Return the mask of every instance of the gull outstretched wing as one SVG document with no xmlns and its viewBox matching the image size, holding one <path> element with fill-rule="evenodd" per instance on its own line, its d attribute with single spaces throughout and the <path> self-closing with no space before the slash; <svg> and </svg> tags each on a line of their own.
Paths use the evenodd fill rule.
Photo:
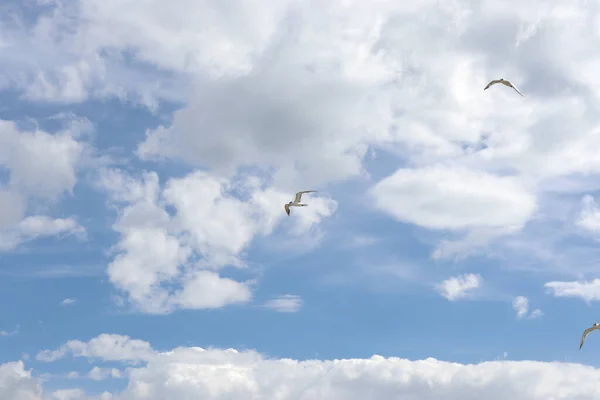
<svg viewBox="0 0 600 400">
<path fill-rule="evenodd" d="M 301 200 L 302 194 L 306 193 L 317 192 L 314 190 L 306 190 L 308 191 L 303 191 L 299 192 L 296 194 L 294 202 L 297 203 L 299 203 Z"/>
<path fill-rule="evenodd" d="M 499 80 L 493 80 L 491 81 L 490 81 L 484 89 L 485 90 L 486 90 L 493 85 L 498 83 L 501 81 Z"/>
<path fill-rule="evenodd" d="M 514 84 L 510 83 L 510 86 L 519 94 L 524 97 L 525 97 L 520 91 Z"/>
<path fill-rule="evenodd" d="M 600 326 L 600 325 L 598 325 L 589 328 L 584 331 L 581 338 L 580 345 L 579 349 L 581 349 L 584 343 L 585 339 L 590 332 L 599 328 Z"/>
</svg>

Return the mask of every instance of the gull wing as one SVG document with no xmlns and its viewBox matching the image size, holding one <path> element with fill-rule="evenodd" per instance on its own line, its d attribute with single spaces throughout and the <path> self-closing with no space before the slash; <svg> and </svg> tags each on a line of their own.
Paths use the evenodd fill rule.
<svg viewBox="0 0 600 400">
<path fill-rule="evenodd" d="M 582 335 L 579 349 L 581 349 L 584 343 L 584 341 L 587 335 L 592 331 L 598 329 L 599 326 L 594 326 L 585 330 Z"/>
<path fill-rule="evenodd" d="M 288 204 L 287 202 L 284 206 L 284 208 L 288 216 L 290 215 L 290 209 Z"/>
<path fill-rule="evenodd" d="M 510 83 L 510 87 L 511 87 L 519 94 L 524 97 L 524 96 L 515 85 L 509 82 Z"/>
<path fill-rule="evenodd" d="M 294 202 L 297 203 L 299 203 L 301 200 L 302 194 L 306 193 L 317 192 L 314 190 L 306 190 L 308 191 L 303 191 L 299 192 L 296 194 Z"/>
<path fill-rule="evenodd" d="M 485 90 L 486 90 L 490 87 L 495 84 L 500 83 L 500 80 L 491 80 L 484 89 Z"/>
</svg>

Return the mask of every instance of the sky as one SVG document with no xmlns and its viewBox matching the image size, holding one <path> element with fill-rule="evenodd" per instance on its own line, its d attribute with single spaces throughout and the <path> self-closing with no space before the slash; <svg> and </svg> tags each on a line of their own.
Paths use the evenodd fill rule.
<svg viewBox="0 0 600 400">
<path fill-rule="evenodd" d="M 5 0 L 0 3 L 0 263 L 0 399 L 4 400 L 341 400 L 388 399 L 592 400 L 600 390 L 600 339 L 593 331 L 579 351 L 581 332 L 600 320 L 600 121 L 600 6 L 589 1 L 433 0 L 235 0 Z M 302 197 L 308 207 L 293 207 L 288 217 L 283 207 L 299 190 L 317 190 Z M 525 96 L 501 84 L 482 90 L 491 79 L 510 79 Z"/>
</svg>

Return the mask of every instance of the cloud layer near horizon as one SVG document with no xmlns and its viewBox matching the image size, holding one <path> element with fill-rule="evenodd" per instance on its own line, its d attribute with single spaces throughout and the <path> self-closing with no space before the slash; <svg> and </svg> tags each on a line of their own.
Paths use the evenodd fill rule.
<svg viewBox="0 0 600 400">
<path fill-rule="evenodd" d="M 219 400 L 265 399 L 290 400 L 294 399 L 315 400 L 319 399 L 342 400 L 388 398 L 398 396 L 408 399 L 433 400 L 441 397 L 451 400 L 479 399 L 502 400 L 508 398 L 516 400 L 568 399 L 593 400 L 600 389 L 600 370 L 589 366 L 557 362 L 515 361 L 493 361 L 466 365 L 441 361 L 432 358 L 414 361 L 393 357 L 387 358 L 376 355 L 368 359 L 318 360 L 299 360 L 271 358 L 251 350 L 239 351 L 232 349 L 204 349 L 196 347 L 180 347 L 164 352 L 156 351 L 146 342 L 118 335 L 103 334 L 87 342 L 71 341 L 56 351 L 47 351 L 40 354 L 61 354 L 52 358 L 40 357 L 48 362 L 70 355 L 89 358 L 93 362 L 119 361 L 127 365 L 142 361 L 142 366 L 130 366 L 127 371 L 128 379 L 127 389 L 119 393 L 106 393 L 88 397 L 81 392 L 74 391 L 69 399 L 128 400 L 202 399 Z M 42 400 L 41 383 L 19 362 L 0 365 L 0 397 L 13 400 Z"/>
</svg>

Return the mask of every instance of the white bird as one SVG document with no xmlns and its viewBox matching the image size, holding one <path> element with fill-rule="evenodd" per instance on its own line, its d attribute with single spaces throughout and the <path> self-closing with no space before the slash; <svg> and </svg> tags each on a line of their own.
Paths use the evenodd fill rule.
<svg viewBox="0 0 600 400">
<path fill-rule="evenodd" d="M 522 96 L 524 97 L 524 95 L 520 92 L 518 88 L 509 81 L 501 78 L 502 79 L 497 80 L 493 80 L 488 83 L 488 85 L 483 89 L 486 90 L 495 84 L 500 83 L 504 85 L 512 88 L 518 93 Z"/>
<path fill-rule="evenodd" d="M 293 202 L 291 201 L 288 203 L 284 205 L 285 210 L 288 216 L 290 215 L 290 206 L 296 206 L 300 207 L 307 206 L 307 204 L 304 204 L 300 203 L 301 201 L 302 194 L 306 193 L 317 192 L 314 190 L 310 190 L 306 191 L 301 191 L 297 193 Z"/>
<path fill-rule="evenodd" d="M 585 330 L 582 335 L 579 349 L 581 349 L 584 343 L 584 341 L 587 335 L 592 331 L 600 329 L 600 324 L 596 323 L 594 323 L 591 327 Z"/>
</svg>

